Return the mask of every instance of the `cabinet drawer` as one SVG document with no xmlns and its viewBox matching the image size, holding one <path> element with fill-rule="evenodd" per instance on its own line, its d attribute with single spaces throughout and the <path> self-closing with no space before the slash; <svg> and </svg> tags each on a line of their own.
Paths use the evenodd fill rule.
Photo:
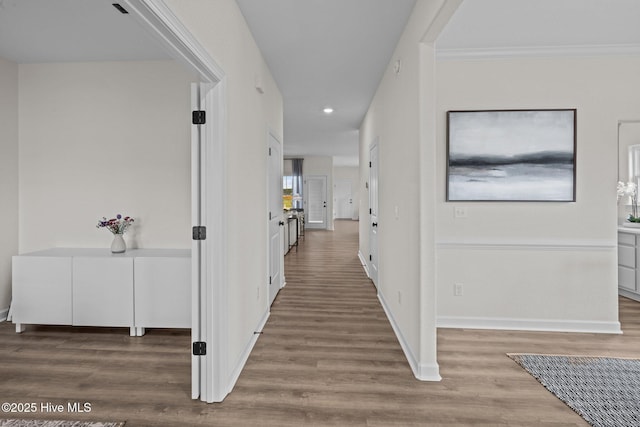
<svg viewBox="0 0 640 427">
<path fill-rule="evenodd" d="M 12 306 L 14 323 L 71 325 L 72 315 L 71 297 L 72 293 L 72 268 L 71 259 L 62 257 L 14 256 L 12 267 L 12 283 L 13 297 Z"/>
<path fill-rule="evenodd" d="M 636 287 L 636 276 L 635 269 L 619 266 L 618 269 L 618 283 L 619 287 L 629 290 L 635 291 Z"/>
<path fill-rule="evenodd" d="M 130 327 L 134 326 L 133 305 L 133 258 L 113 256 L 114 257 L 74 257 L 73 262 L 73 292 L 72 305 L 73 309 L 72 324 L 76 326 L 91 326 Z"/>
<path fill-rule="evenodd" d="M 191 328 L 192 321 L 191 314 L 191 257 L 172 258 L 152 257 L 139 257 L 134 260 L 134 300 L 135 326 L 145 328 L 155 327 L 160 328 Z"/>
<path fill-rule="evenodd" d="M 635 246 L 635 234 L 626 233 L 618 232 L 618 243 L 624 245 Z"/>
<path fill-rule="evenodd" d="M 634 247 L 618 246 L 618 265 L 627 267 L 632 268 L 636 268 L 636 252 Z"/>
</svg>

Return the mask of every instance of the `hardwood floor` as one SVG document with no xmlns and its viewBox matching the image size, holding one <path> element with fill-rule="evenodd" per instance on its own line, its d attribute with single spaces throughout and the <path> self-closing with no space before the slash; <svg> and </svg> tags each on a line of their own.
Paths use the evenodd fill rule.
<svg viewBox="0 0 640 427">
<path fill-rule="evenodd" d="M 285 259 L 287 284 L 274 303 L 270 318 L 233 392 L 220 404 L 207 404 L 190 400 L 190 337 L 186 331 L 150 330 L 144 338 L 130 338 L 125 329 L 109 329 L 30 326 L 24 334 L 15 334 L 12 323 L 0 323 L 0 402 L 64 404 L 71 402 L 91 402 L 91 413 L 51 413 L 21 414 L 26 418 L 40 418 L 127 421 L 127 426 L 297 426 L 301 425 L 376 426 L 585 426 L 585 422 L 506 356 L 507 352 L 621 356 L 640 358 L 640 303 L 620 298 L 620 314 L 624 335 L 549 333 L 443 329 L 438 331 L 438 359 L 443 380 L 437 383 L 416 381 L 377 299 L 375 289 L 364 274 L 357 257 L 357 222 L 337 221 L 335 232 L 308 231 L 297 252 L 293 250 Z M 0 413 L 0 418 L 16 418 L 20 414 Z"/>
</svg>

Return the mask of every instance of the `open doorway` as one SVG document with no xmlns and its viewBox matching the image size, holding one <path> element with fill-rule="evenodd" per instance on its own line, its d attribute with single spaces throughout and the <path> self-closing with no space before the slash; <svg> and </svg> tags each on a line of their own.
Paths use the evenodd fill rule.
<svg viewBox="0 0 640 427">
<path fill-rule="evenodd" d="M 139 21 L 178 59 L 197 76 L 198 82 L 192 86 L 191 188 L 193 241 L 192 246 L 192 398 L 211 403 L 222 401 L 230 390 L 230 377 L 226 351 L 228 340 L 228 326 L 226 247 L 227 243 L 226 209 L 226 104 L 224 96 L 226 88 L 225 74 L 165 4 L 147 0 L 131 0 L 129 4 Z"/>
</svg>

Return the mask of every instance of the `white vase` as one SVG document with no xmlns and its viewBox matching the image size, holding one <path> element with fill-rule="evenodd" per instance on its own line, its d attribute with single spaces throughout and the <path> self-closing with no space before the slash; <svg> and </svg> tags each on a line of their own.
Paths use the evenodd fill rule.
<svg viewBox="0 0 640 427">
<path fill-rule="evenodd" d="M 123 238 L 123 234 L 114 234 L 114 238 L 112 243 L 111 246 L 111 252 L 114 253 L 124 253 L 126 250 L 126 244 Z"/>
</svg>

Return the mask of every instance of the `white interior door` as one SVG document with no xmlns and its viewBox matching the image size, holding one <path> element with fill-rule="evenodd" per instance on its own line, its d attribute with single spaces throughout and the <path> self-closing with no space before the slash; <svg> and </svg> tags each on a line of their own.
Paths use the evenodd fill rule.
<svg viewBox="0 0 640 427">
<path fill-rule="evenodd" d="M 227 255 L 227 149 L 227 82 L 224 71 L 162 1 L 138 0 L 126 0 L 127 7 L 132 17 L 156 38 L 177 58 L 201 79 L 202 83 L 191 85 L 192 110 L 206 112 L 205 124 L 192 125 L 191 151 L 192 155 L 192 226 L 206 226 L 207 240 L 192 240 L 192 332 L 193 342 L 206 344 L 206 354 L 192 358 L 192 397 L 208 402 L 221 402 L 230 391 L 233 380 L 233 369 L 228 362 L 229 325 Z"/>
<path fill-rule="evenodd" d="M 202 125 L 193 125 L 191 135 L 191 171 L 192 227 L 202 226 L 204 222 L 204 205 L 203 195 L 205 163 L 204 130 Z M 206 342 L 202 328 L 203 299 L 201 295 L 205 290 L 205 281 L 206 273 L 204 260 L 206 247 L 203 240 L 193 239 L 192 244 L 191 292 L 192 298 L 191 306 L 192 312 L 191 329 L 192 343 Z M 197 400 L 201 395 L 201 388 L 206 382 L 203 376 L 205 371 L 202 357 L 192 353 L 192 398 Z M 201 84 L 194 82 L 191 86 L 191 103 L 192 111 L 205 111 L 204 90 Z"/>
<path fill-rule="evenodd" d="M 334 200 L 335 218 L 340 219 L 353 219 L 353 206 L 351 180 L 336 180 L 334 183 Z"/>
<path fill-rule="evenodd" d="M 369 191 L 370 215 L 370 239 L 369 243 L 370 249 L 370 276 L 377 288 L 378 274 L 378 170 L 378 144 L 373 144 L 370 150 L 370 168 Z"/>
<path fill-rule="evenodd" d="M 222 401 L 229 392 L 228 383 L 227 343 L 229 338 L 228 327 L 227 267 L 226 252 L 227 233 L 226 220 L 226 153 L 223 121 L 225 108 L 222 101 L 225 89 L 225 83 L 197 83 L 192 85 L 192 111 L 204 111 L 204 123 L 197 124 L 195 113 L 192 128 L 192 223 L 193 227 L 192 254 L 192 398 L 208 402 Z M 205 233 L 197 233 L 200 227 L 204 228 Z"/>
<path fill-rule="evenodd" d="M 283 235 L 284 216 L 283 211 L 283 202 L 282 153 L 281 144 L 272 133 L 269 133 L 269 144 L 268 177 L 269 231 L 269 279 L 268 284 L 269 304 L 272 304 L 276 297 L 284 282 L 283 272 L 284 258 Z"/>
<path fill-rule="evenodd" d="M 305 179 L 306 188 L 305 195 L 305 222 L 306 228 L 325 229 L 327 228 L 327 176 L 307 176 Z"/>
</svg>

